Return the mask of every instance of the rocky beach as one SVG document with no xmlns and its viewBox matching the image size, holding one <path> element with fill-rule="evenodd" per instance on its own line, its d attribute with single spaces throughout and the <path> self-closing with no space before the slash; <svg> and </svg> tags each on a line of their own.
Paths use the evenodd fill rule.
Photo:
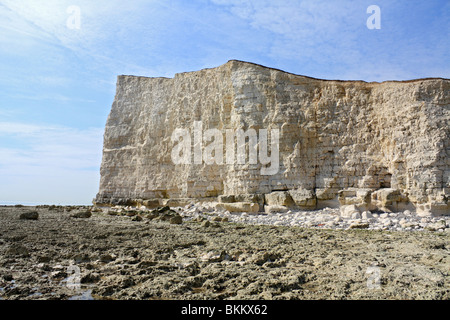
<svg viewBox="0 0 450 320">
<path fill-rule="evenodd" d="M 193 204 L 183 207 L 163 207 L 152 209 L 119 206 L 106 208 L 49 206 L 26 207 L 22 206 L 0 206 L 0 300 L 102 300 L 109 299 L 132 300 L 206 300 L 236 299 L 240 300 L 317 299 L 387 300 L 408 299 L 443 300 L 450 299 L 450 228 L 450 217 L 420 217 L 409 211 L 394 213 L 365 213 L 344 218 L 337 209 L 326 209 L 315 211 L 290 211 L 282 213 L 233 213 L 208 204 Z"/>
</svg>

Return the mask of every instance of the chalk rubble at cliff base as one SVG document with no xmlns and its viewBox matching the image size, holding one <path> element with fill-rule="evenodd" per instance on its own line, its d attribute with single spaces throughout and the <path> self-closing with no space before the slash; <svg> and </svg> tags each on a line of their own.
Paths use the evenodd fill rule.
<svg viewBox="0 0 450 320">
<path fill-rule="evenodd" d="M 349 215 L 340 209 L 327 208 L 306 211 L 298 210 L 286 210 L 268 213 L 255 211 L 243 212 L 238 212 L 226 210 L 221 203 L 211 202 L 209 203 L 194 203 L 184 206 L 170 208 L 172 215 L 168 214 L 169 207 L 160 207 L 156 209 L 150 209 L 144 206 L 137 207 L 127 206 L 99 207 L 98 211 L 112 215 L 136 216 L 149 217 L 154 219 L 171 221 L 174 216 L 180 216 L 179 224 L 183 221 L 209 221 L 213 223 L 219 221 L 258 225 L 289 226 L 295 227 L 329 229 L 362 229 L 392 231 L 425 231 L 450 232 L 450 216 L 442 216 L 436 217 L 428 216 L 424 217 L 408 210 L 400 212 L 383 212 L 373 213 L 369 211 L 360 212 L 355 210 Z M 165 213 L 166 218 L 162 215 L 154 215 L 157 211 Z"/>
</svg>

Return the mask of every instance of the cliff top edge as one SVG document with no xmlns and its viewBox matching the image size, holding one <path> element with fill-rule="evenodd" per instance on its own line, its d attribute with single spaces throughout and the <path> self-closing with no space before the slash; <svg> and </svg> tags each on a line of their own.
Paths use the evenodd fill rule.
<svg viewBox="0 0 450 320">
<path fill-rule="evenodd" d="M 171 78 L 167 77 L 150 77 L 146 76 L 126 75 L 119 75 L 118 78 L 123 77 L 130 77 L 152 79 L 161 79 L 170 80 L 174 79 L 178 75 L 189 74 L 209 70 L 217 69 L 226 66 L 226 65 L 235 63 L 249 66 L 253 66 L 265 69 L 272 70 L 295 76 L 318 81 L 331 82 L 341 82 L 346 83 L 350 82 L 359 83 L 373 84 L 394 83 L 409 83 L 413 82 L 422 81 L 437 80 L 450 81 L 450 78 L 434 77 L 429 77 L 421 78 L 406 80 L 387 80 L 380 82 L 375 81 L 355 80 L 324 79 L 307 76 L 285 71 L 277 68 L 269 67 L 260 64 L 239 60 L 233 59 L 220 66 L 209 68 L 204 68 L 199 70 L 193 71 L 182 72 L 176 73 L 174 77 Z"/>
</svg>

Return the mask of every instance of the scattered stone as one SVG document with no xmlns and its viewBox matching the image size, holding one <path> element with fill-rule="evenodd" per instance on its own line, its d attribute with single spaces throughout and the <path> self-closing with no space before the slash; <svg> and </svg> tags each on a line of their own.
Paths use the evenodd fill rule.
<svg viewBox="0 0 450 320">
<path fill-rule="evenodd" d="M 285 213 L 289 210 L 287 207 L 279 205 L 266 205 L 264 208 L 264 212 L 268 214 L 279 213 Z"/>
<path fill-rule="evenodd" d="M 297 189 L 295 190 L 291 190 L 290 189 L 289 194 L 297 207 L 303 209 L 313 209 L 316 207 L 317 201 L 316 195 L 314 191 L 313 190 L 301 189 Z"/>
<path fill-rule="evenodd" d="M 208 221 L 210 220 L 206 220 L 202 222 L 201 227 L 204 227 L 205 228 L 210 226 L 212 224 Z"/>
<path fill-rule="evenodd" d="M 112 261 L 116 259 L 115 258 L 109 254 L 104 254 L 102 255 L 101 255 L 99 260 L 102 262 L 107 263 Z"/>
<path fill-rule="evenodd" d="M 39 216 L 39 213 L 36 211 L 28 211 L 30 212 L 25 212 L 21 214 L 20 213 L 19 219 L 26 220 L 38 220 Z"/>
<path fill-rule="evenodd" d="M 325 223 L 325 227 L 328 228 L 334 228 L 336 226 L 336 222 L 332 221 L 329 221 Z"/>
<path fill-rule="evenodd" d="M 169 206 L 163 206 L 165 207 L 160 207 L 156 209 L 156 212 L 159 213 L 166 213 L 164 212 L 169 211 L 171 210 Z"/>
<path fill-rule="evenodd" d="M 367 219 L 372 219 L 373 217 L 373 216 L 370 211 L 364 211 L 361 216 L 363 218 L 361 219 L 369 220 Z"/>
<path fill-rule="evenodd" d="M 255 253 L 249 260 L 249 262 L 259 265 L 262 265 L 267 262 L 273 262 L 281 257 L 279 253 L 275 252 L 268 252 L 267 251 L 263 252 Z"/>
<path fill-rule="evenodd" d="M 349 227 L 349 229 L 365 229 L 369 228 L 369 223 L 365 222 L 353 222 Z"/>
<path fill-rule="evenodd" d="M 202 261 L 213 262 L 220 262 L 224 260 L 228 260 L 229 259 L 229 255 L 224 251 L 220 252 L 217 252 L 211 251 L 207 253 L 200 258 Z"/>
<path fill-rule="evenodd" d="M 427 218 L 423 218 L 419 221 L 422 223 L 428 223 L 429 221 L 429 219 Z"/>
<path fill-rule="evenodd" d="M 158 199 L 153 199 L 155 200 L 144 200 L 143 202 L 143 206 L 145 206 L 147 208 L 151 209 L 158 208 L 160 204 Z"/>
<path fill-rule="evenodd" d="M 84 284 L 89 283 L 93 283 L 98 282 L 101 278 L 99 273 L 91 272 L 81 277 L 80 282 L 80 283 Z"/>
<path fill-rule="evenodd" d="M 3 277 L 4 280 L 7 281 L 12 281 L 14 279 L 12 274 L 5 274 Z"/>
<path fill-rule="evenodd" d="M 30 255 L 29 250 L 25 247 L 23 245 L 17 244 L 12 244 L 14 245 L 10 246 L 6 253 L 7 256 L 12 256 L 29 257 Z"/>
<path fill-rule="evenodd" d="M 344 205 L 340 207 L 340 209 L 341 217 L 346 218 L 351 218 L 354 213 L 359 213 L 359 211 L 356 206 L 357 205 Z"/>
<path fill-rule="evenodd" d="M 131 217 L 133 217 L 137 215 L 137 212 L 132 210 L 133 211 L 128 211 L 126 212 L 126 216 Z M 134 219 L 133 221 L 135 221 Z"/>
<path fill-rule="evenodd" d="M 89 211 L 81 211 L 74 213 L 70 215 L 73 218 L 77 218 L 86 219 L 91 217 L 92 215 L 93 214 Z"/>
<path fill-rule="evenodd" d="M 76 254 L 73 258 L 73 259 L 75 263 L 76 264 L 89 262 L 91 261 L 90 257 L 86 254 Z"/>
<path fill-rule="evenodd" d="M 352 219 L 361 219 L 361 214 L 358 212 L 353 212 L 351 218 Z"/>
<path fill-rule="evenodd" d="M 133 221 L 139 222 L 143 220 L 142 216 L 138 215 L 136 215 L 132 218 L 132 222 Z"/>
<path fill-rule="evenodd" d="M 195 221 L 200 223 L 208 219 L 205 218 L 200 216 L 199 215 L 196 219 L 195 217 Z"/>
<path fill-rule="evenodd" d="M 219 210 L 221 209 L 226 210 L 230 212 L 242 212 L 257 213 L 259 210 L 259 204 L 255 203 L 245 202 L 238 202 L 234 203 L 220 203 L 216 204 L 215 208 Z"/>
<path fill-rule="evenodd" d="M 220 195 L 218 198 L 219 202 L 222 203 L 232 203 L 236 202 L 235 197 L 234 195 Z"/>
<path fill-rule="evenodd" d="M 150 220 L 157 219 L 155 218 L 159 217 L 159 215 L 154 213 L 150 213 L 146 215 L 145 214 L 145 218 Z"/>
<path fill-rule="evenodd" d="M 51 261 L 51 257 L 49 256 L 43 255 L 45 256 L 39 256 L 37 259 L 38 263 L 47 263 Z"/>
<path fill-rule="evenodd" d="M 171 218 L 170 219 L 170 224 L 182 224 L 183 220 L 181 216 L 179 215 L 177 215 Z"/>
<path fill-rule="evenodd" d="M 433 231 L 438 231 L 442 229 L 442 231 L 446 228 L 446 224 L 445 220 L 441 220 L 434 223 L 429 224 L 426 226 L 425 227 L 426 230 Z"/>
<path fill-rule="evenodd" d="M 269 206 L 274 206 L 291 207 L 295 204 L 289 192 L 285 191 L 277 191 L 267 194 L 265 194 L 265 203 Z"/>
</svg>

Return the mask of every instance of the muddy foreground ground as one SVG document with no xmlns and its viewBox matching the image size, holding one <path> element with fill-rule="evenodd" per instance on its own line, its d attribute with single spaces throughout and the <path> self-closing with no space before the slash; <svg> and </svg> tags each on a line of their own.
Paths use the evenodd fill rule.
<svg viewBox="0 0 450 320">
<path fill-rule="evenodd" d="M 89 210 L 89 208 L 47 207 L 0 207 L 0 299 L 56 299 L 61 300 L 82 298 L 95 299 L 266 299 L 450 299 L 450 233 L 426 231 L 416 232 L 389 232 L 385 231 L 304 229 L 293 227 L 244 225 L 225 222 L 212 222 L 209 226 L 201 221 L 185 221 L 181 224 L 126 216 L 112 216 L 96 211 L 90 217 L 72 218 L 73 213 Z M 20 214 L 37 210 L 39 219 L 20 219 Z"/>
</svg>

